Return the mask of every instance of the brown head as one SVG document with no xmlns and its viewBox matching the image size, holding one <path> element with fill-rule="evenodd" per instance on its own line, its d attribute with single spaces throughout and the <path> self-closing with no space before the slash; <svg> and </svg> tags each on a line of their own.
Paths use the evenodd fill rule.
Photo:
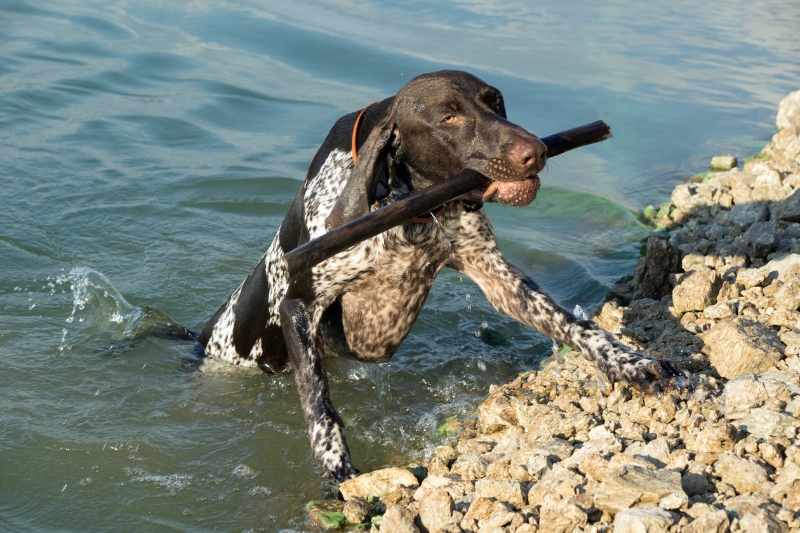
<svg viewBox="0 0 800 533">
<path fill-rule="evenodd" d="M 359 151 L 358 161 L 345 190 L 329 218 L 329 228 L 338 226 L 366 213 L 379 194 L 397 178 L 414 190 L 429 186 L 466 171 L 475 171 L 491 179 L 492 183 L 472 193 L 473 199 L 485 202 L 495 202 L 522 207 L 533 201 L 539 186 L 538 174 L 545 165 L 547 148 L 537 137 L 507 120 L 502 94 L 473 75 L 459 71 L 441 71 L 416 77 L 403 87 L 394 98 L 379 104 L 385 118 L 377 122 Z"/>
</svg>

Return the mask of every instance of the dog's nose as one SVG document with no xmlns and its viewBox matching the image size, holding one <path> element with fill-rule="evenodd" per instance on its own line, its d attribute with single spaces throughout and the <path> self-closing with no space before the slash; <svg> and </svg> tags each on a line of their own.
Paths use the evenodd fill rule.
<svg viewBox="0 0 800 533">
<path fill-rule="evenodd" d="M 509 156 L 510 160 L 516 165 L 525 169 L 533 167 L 542 157 L 546 152 L 546 146 L 538 139 L 529 140 L 527 139 L 517 139 L 510 149 Z"/>
</svg>

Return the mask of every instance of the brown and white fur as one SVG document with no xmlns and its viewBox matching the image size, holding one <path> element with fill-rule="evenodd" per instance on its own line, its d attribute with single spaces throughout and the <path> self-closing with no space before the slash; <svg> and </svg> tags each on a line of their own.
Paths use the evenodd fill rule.
<svg viewBox="0 0 800 533">
<path fill-rule="evenodd" d="M 373 363 L 389 360 L 412 328 L 438 272 L 446 266 L 463 273 L 476 282 L 496 309 L 581 352 L 611 379 L 630 382 L 649 392 L 673 386 L 682 372 L 666 361 L 649 358 L 628 349 L 591 321 L 573 315 L 554 302 L 532 279 L 504 259 L 481 203 L 489 201 L 518 206 L 530 204 L 539 188 L 538 173 L 546 163 L 546 148 L 534 135 L 507 121 L 501 93 L 467 72 L 444 71 L 416 77 L 395 96 L 367 108 L 357 132 L 358 162 L 354 165 L 350 142 L 358 112 L 339 119 L 315 156 L 304 182 L 271 246 L 250 274 L 206 325 L 200 338 L 207 354 L 240 365 L 261 367 L 274 373 L 289 369 L 294 372 L 314 456 L 338 482 L 357 476 L 345 439 L 343 424 L 331 402 L 324 362 L 325 350 Z M 478 172 L 493 180 L 490 185 L 458 199 L 433 222 L 409 222 L 367 240 L 289 279 L 282 254 L 332 229 L 410 193 L 465 171 Z"/>
</svg>

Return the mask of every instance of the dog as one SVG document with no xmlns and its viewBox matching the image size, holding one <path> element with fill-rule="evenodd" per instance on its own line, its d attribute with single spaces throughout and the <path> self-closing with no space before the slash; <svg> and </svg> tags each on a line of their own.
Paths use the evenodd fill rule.
<svg viewBox="0 0 800 533">
<path fill-rule="evenodd" d="M 546 164 L 546 147 L 537 137 L 507 120 L 502 93 L 469 73 L 443 70 L 414 78 L 394 96 L 338 119 L 315 156 L 307 175 L 268 251 L 203 329 L 199 339 L 207 355 L 245 366 L 258 366 L 269 372 L 294 371 L 314 458 L 338 483 L 357 476 L 345 438 L 343 423 L 331 401 L 324 362 L 325 352 L 371 362 L 388 361 L 408 334 L 420 312 L 436 275 L 446 266 L 474 279 L 495 309 L 579 351 L 610 379 L 628 382 L 649 393 L 676 386 L 682 372 L 671 363 L 641 355 L 624 346 L 590 320 L 575 316 L 560 306 L 523 272 L 508 263 L 499 251 L 493 229 L 482 207 L 486 201 L 520 207 L 533 202 L 540 184 L 538 174 Z M 465 171 L 480 173 L 492 182 L 429 213 L 354 246 L 290 278 L 282 259 L 283 254 L 314 238 L 407 195 Z"/>
</svg>

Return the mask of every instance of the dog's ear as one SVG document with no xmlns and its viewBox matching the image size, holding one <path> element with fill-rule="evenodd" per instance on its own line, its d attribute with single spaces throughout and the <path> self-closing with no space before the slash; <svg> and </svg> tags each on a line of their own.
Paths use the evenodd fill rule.
<svg viewBox="0 0 800 533">
<path fill-rule="evenodd" d="M 393 124 L 388 122 L 379 128 L 374 128 L 358 153 L 357 162 L 343 190 L 326 220 L 326 229 L 329 231 L 347 223 L 368 213 L 373 203 L 386 197 L 390 193 L 391 181 L 392 149 L 396 147 L 398 142 L 397 127 Z"/>
</svg>

